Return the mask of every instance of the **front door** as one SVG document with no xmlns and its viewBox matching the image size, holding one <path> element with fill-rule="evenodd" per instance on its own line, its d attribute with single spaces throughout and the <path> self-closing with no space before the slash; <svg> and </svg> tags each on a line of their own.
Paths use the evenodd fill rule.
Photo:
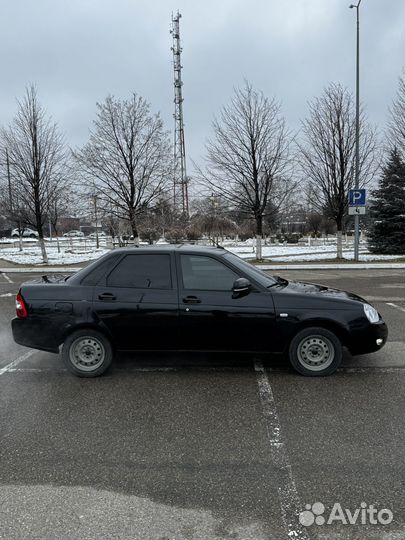
<svg viewBox="0 0 405 540">
<path fill-rule="evenodd" d="M 177 254 L 177 263 L 179 271 L 180 347 L 185 349 L 206 350 L 217 350 L 272 351 L 275 334 L 275 312 L 271 293 L 254 283 L 249 294 L 238 298 L 233 297 L 232 288 L 234 281 L 241 277 L 246 277 L 219 258 L 204 255 L 184 254 Z"/>
<path fill-rule="evenodd" d="M 178 326 L 178 301 L 173 254 L 168 253 L 154 254 L 128 254 L 121 258 L 117 264 L 94 289 L 93 306 L 96 314 L 112 335 L 117 348 L 123 350 L 146 349 L 172 349 L 177 346 Z"/>
</svg>

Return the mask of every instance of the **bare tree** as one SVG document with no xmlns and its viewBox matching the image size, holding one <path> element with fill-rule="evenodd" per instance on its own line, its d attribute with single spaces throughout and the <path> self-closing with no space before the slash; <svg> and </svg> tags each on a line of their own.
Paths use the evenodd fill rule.
<svg viewBox="0 0 405 540">
<path fill-rule="evenodd" d="M 322 224 L 323 218 L 322 214 L 318 212 L 312 211 L 307 216 L 307 221 L 308 227 L 310 232 L 313 233 L 314 237 L 317 237 L 320 232 Z"/>
<path fill-rule="evenodd" d="M 119 218 L 127 221 L 131 229 L 135 242 L 139 242 L 137 219 L 161 195 L 170 176 L 171 165 L 170 143 L 159 114 L 151 115 L 149 104 L 140 96 L 133 94 L 129 100 L 118 100 L 110 96 L 101 104 L 97 104 L 98 112 L 89 141 L 81 150 L 73 153 L 81 170 L 97 187 L 100 205 L 100 210 L 107 209 Z"/>
<path fill-rule="evenodd" d="M 219 118 L 213 121 L 214 138 L 207 143 L 206 171 L 199 170 L 200 176 L 207 189 L 226 200 L 232 207 L 236 207 L 255 220 L 256 230 L 256 259 L 262 259 L 262 251 L 263 219 L 271 199 L 274 204 L 277 199 L 282 200 L 286 193 L 286 179 L 290 177 L 289 136 L 285 126 L 285 121 L 280 112 L 280 106 L 274 99 L 270 100 L 246 82 L 244 88 L 236 90 L 230 105 L 223 108 Z"/>
<path fill-rule="evenodd" d="M 214 245 L 218 245 L 221 239 L 228 235 L 237 235 L 239 228 L 235 221 L 229 217 L 227 207 L 219 196 L 211 195 L 210 197 L 206 197 L 195 200 L 193 204 L 193 213 L 188 230 L 189 234 L 199 238 L 205 234 Z"/>
<path fill-rule="evenodd" d="M 399 85 L 396 97 L 390 110 L 390 118 L 388 128 L 388 147 L 391 149 L 396 147 L 404 159 L 405 157 L 405 74 L 399 80 Z"/>
<path fill-rule="evenodd" d="M 165 231 L 170 228 L 175 224 L 179 222 L 183 224 L 184 220 L 184 216 L 177 212 L 173 202 L 172 193 L 163 196 L 153 205 L 152 212 L 154 216 L 154 220 L 155 226 L 159 232 L 159 234 L 163 239 L 165 236 Z"/>
<path fill-rule="evenodd" d="M 313 197 L 311 202 L 314 208 L 324 213 L 337 224 L 337 257 L 342 259 L 342 233 L 344 218 L 347 211 L 348 191 L 354 186 L 355 172 L 355 116 L 353 100 L 351 95 L 345 88 L 338 84 L 331 84 L 324 92 L 321 97 L 315 99 L 309 103 L 309 117 L 302 122 L 303 139 L 299 145 L 300 153 L 300 163 L 304 174 L 312 189 Z M 367 122 L 362 110 L 360 121 L 360 185 L 364 187 L 372 178 L 376 170 L 376 134 Z"/>
<path fill-rule="evenodd" d="M 27 88 L 26 93 L 22 101 L 18 101 L 18 110 L 14 119 L 8 128 L 3 128 L 0 133 L 2 148 L 7 150 L 12 181 L 12 198 L 22 212 L 22 221 L 35 227 L 37 230 L 44 264 L 48 262 L 45 246 L 43 229 L 49 207 L 49 197 L 57 185 L 63 181 L 66 168 L 66 155 L 63 137 L 58 130 L 57 126 L 51 119 L 46 117 L 45 111 L 39 103 L 35 86 L 31 85 Z"/>
<path fill-rule="evenodd" d="M 69 186 L 64 184 L 60 184 L 55 187 L 49 195 L 48 214 L 48 218 L 51 226 L 55 234 L 58 252 L 60 252 L 60 244 L 59 240 L 60 226 L 60 221 L 61 217 L 68 214 L 71 208 L 72 194 Z"/>
<path fill-rule="evenodd" d="M 159 200 L 145 212 L 142 215 L 139 219 L 139 224 L 140 236 L 143 240 L 147 240 L 150 244 L 160 239 L 165 237 L 166 232 L 176 229 L 182 230 L 184 234 L 188 221 L 184 214 L 179 214 L 173 204 L 173 199 L 170 199 L 169 193 L 168 196 L 159 198 Z"/>
<path fill-rule="evenodd" d="M 18 197 L 13 194 L 12 181 L 8 153 L 7 149 L 4 149 L 4 159 L 0 159 L 0 165 L 5 171 L 5 177 L 3 177 L 0 186 L 0 211 L 3 218 L 9 223 L 13 224 L 16 228 L 18 232 L 19 246 L 19 251 L 22 252 L 23 248 L 22 236 L 26 223 L 22 222 L 24 210 L 20 205 Z"/>
</svg>

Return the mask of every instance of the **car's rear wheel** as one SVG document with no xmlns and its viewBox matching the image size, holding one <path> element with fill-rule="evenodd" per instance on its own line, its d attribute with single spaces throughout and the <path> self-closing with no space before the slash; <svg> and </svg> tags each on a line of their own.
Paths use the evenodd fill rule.
<svg viewBox="0 0 405 540">
<path fill-rule="evenodd" d="M 289 349 L 289 355 L 290 361 L 295 370 L 303 375 L 310 376 L 324 376 L 332 374 L 339 366 L 342 360 L 343 351 L 341 342 L 334 333 L 326 329 L 319 327 L 312 327 L 301 330 L 292 340 Z"/>
<path fill-rule="evenodd" d="M 90 329 L 83 329 L 75 332 L 68 336 L 63 345 L 62 354 L 63 361 L 70 372 L 79 377 L 95 377 L 100 375 L 106 371 L 111 365 L 113 358 L 113 351 L 109 340 L 100 332 Z"/>
</svg>

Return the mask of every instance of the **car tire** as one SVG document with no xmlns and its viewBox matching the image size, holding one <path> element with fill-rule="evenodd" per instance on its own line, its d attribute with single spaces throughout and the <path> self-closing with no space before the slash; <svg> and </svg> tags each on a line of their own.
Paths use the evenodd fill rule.
<svg viewBox="0 0 405 540">
<path fill-rule="evenodd" d="M 322 327 L 310 327 L 302 330 L 295 335 L 290 344 L 289 349 L 289 355 L 290 363 L 296 371 L 305 376 L 326 376 L 332 374 L 341 364 L 343 352 L 342 343 L 334 333 Z"/>
<path fill-rule="evenodd" d="M 29 237 L 32 238 L 36 238 L 36 235 L 34 234 L 30 234 Z"/>
<path fill-rule="evenodd" d="M 110 342 L 102 333 L 92 329 L 85 328 L 74 332 L 67 337 L 63 345 L 62 352 L 62 358 L 68 370 L 75 375 L 79 377 L 96 377 L 104 373 L 110 366 L 113 360 L 114 353 Z"/>
</svg>

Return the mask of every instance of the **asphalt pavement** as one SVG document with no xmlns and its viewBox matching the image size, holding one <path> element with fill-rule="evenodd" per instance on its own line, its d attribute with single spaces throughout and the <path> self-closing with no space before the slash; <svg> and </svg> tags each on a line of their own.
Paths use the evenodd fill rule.
<svg viewBox="0 0 405 540">
<path fill-rule="evenodd" d="M 166 354 L 120 355 L 109 374 L 93 380 L 77 379 L 66 372 L 58 356 L 32 350 L 13 344 L 9 325 L 14 313 L 14 296 L 21 282 L 36 276 L 8 273 L 0 275 L 0 538 L 9 539 L 247 540 L 251 539 L 372 540 L 405 539 L 405 272 L 401 270 L 345 270 L 301 271 L 280 272 L 284 277 L 326 284 L 355 292 L 373 302 L 389 326 L 389 342 L 379 353 L 352 358 L 346 353 L 341 370 L 331 377 L 318 379 L 299 376 L 280 360 L 244 355 Z M 375 509 L 374 524 L 369 506 Z"/>
</svg>

